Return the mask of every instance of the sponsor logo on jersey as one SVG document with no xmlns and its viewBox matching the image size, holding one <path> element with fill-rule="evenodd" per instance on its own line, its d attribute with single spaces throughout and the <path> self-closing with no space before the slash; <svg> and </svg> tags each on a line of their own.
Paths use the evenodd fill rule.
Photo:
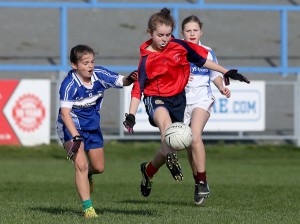
<svg viewBox="0 0 300 224">
<path fill-rule="evenodd" d="M 95 95 L 92 95 L 88 98 L 83 99 L 83 97 L 80 98 L 76 98 L 77 101 L 78 99 L 78 101 L 74 103 L 73 108 L 79 109 L 82 108 L 86 108 L 91 107 L 95 105 L 96 105 L 98 99 L 104 96 L 103 92 L 99 92 Z"/>
<path fill-rule="evenodd" d="M 209 71 L 207 68 L 205 68 L 201 67 L 201 68 L 197 66 L 191 66 L 191 73 L 196 74 L 202 74 L 202 75 L 210 72 Z"/>
</svg>

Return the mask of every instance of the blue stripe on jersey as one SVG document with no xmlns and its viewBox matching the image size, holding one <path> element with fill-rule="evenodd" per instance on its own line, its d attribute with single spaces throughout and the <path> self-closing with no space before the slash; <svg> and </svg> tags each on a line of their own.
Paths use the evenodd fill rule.
<svg viewBox="0 0 300 224">
<path fill-rule="evenodd" d="M 74 79 L 67 85 L 66 89 L 65 94 L 63 98 L 63 100 L 68 100 L 69 92 L 71 88 L 74 84 Z"/>
<path fill-rule="evenodd" d="M 139 72 L 138 70 L 139 75 L 138 80 L 140 88 L 140 92 L 143 93 L 144 89 L 144 85 L 146 81 L 148 78 L 146 71 L 146 63 L 148 55 L 142 57 L 141 62 L 139 66 Z"/>
<path fill-rule="evenodd" d="M 215 53 L 211 50 L 209 50 L 210 53 L 212 57 L 212 61 L 216 63 L 217 63 L 217 59 Z"/>
<path fill-rule="evenodd" d="M 83 85 L 82 81 L 80 80 L 78 76 L 77 76 L 75 71 L 72 71 L 72 76 L 76 82 L 79 86 Z"/>
<path fill-rule="evenodd" d="M 95 66 L 94 71 L 102 84 L 107 88 L 112 87 L 117 88 L 117 80 L 119 76 L 119 74 L 111 71 L 100 66 Z"/>
<path fill-rule="evenodd" d="M 184 47 L 187 51 L 187 58 L 189 62 L 194 63 L 194 64 L 199 66 L 203 66 L 204 63 L 205 65 L 206 59 L 204 58 L 200 55 L 194 50 L 185 42 L 183 40 L 177 39 L 173 39 L 169 42 L 174 42 Z"/>
<path fill-rule="evenodd" d="M 73 121 L 75 125 L 76 128 L 77 126 L 80 131 L 81 129 L 81 128 L 79 120 L 77 115 L 71 111 L 70 113 Z"/>
<path fill-rule="evenodd" d="M 92 82 L 97 81 L 100 79 L 95 75 L 97 74 L 93 73 L 92 78 L 91 77 Z"/>
</svg>

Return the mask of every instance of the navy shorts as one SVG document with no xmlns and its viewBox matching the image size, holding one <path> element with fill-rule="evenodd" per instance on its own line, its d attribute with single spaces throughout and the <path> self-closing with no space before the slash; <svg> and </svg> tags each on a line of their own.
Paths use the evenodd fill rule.
<svg viewBox="0 0 300 224">
<path fill-rule="evenodd" d="M 186 100 L 185 91 L 183 91 L 183 92 L 177 95 L 169 97 L 151 96 L 145 96 L 144 99 L 143 99 L 147 114 L 148 114 L 150 124 L 155 127 L 157 127 L 153 120 L 153 116 L 156 109 L 160 107 L 163 107 L 167 109 L 170 115 L 170 117 L 172 121 L 172 123 L 177 122 L 183 122 L 184 117 L 184 113 L 186 105 Z"/>
<path fill-rule="evenodd" d="M 103 142 L 104 142 L 102 133 L 100 127 L 98 129 L 94 130 L 78 130 L 78 131 L 83 138 L 84 148 L 85 151 L 89 151 L 90 149 L 103 148 Z M 67 129 L 66 126 L 60 123 L 57 123 L 57 132 L 58 136 L 63 144 L 68 141 L 73 139 L 73 138 Z"/>
</svg>

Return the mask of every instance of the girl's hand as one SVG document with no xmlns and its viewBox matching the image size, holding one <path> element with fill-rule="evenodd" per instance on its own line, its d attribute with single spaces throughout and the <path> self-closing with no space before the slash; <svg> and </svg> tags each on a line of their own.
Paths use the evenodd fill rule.
<svg viewBox="0 0 300 224">
<path fill-rule="evenodd" d="M 138 81 L 138 74 L 137 70 L 135 70 L 131 72 L 126 78 L 128 81 L 128 82 L 132 83 L 136 81 L 137 79 Z"/>
<path fill-rule="evenodd" d="M 226 86 L 230 84 L 229 78 L 233 79 L 234 80 L 239 80 L 241 82 L 245 82 L 249 84 L 250 84 L 250 81 L 244 76 L 237 72 L 239 71 L 235 69 L 232 69 L 228 71 L 224 74 L 224 82 Z"/>
<path fill-rule="evenodd" d="M 133 134 L 134 133 L 133 128 L 136 123 L 135 120 L 135 116 L 133 114 L 129 114 L 125 113 L 125 121 L 123 123 L 124 127 L 125 127 L 129 134 Z"/>
<path fill-rule="evenodd" d="M 219 89 L 220 93 L 225 96 L 227 97 L 225 98 L 229 98 L 231 96 L 231 92 L 228 88 L 224 87 L 223 87 Z"/>
</svg>

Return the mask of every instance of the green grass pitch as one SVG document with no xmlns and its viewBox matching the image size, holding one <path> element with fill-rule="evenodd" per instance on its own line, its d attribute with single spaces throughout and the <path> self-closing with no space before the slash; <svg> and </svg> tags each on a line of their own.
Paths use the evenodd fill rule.
<svg viewBox="0 0 300 224">
<path fill-rule="evenodd" d="M 173 180 L 167 168 L 163 166 L 153 180 L 153 188 L 149 198 L 144 198 L 140 193 L 139 188 L 141 176 L 139 169 L 140 163 L 151 159 L 160 145 L 156 142 L 127 142 L 107 141 L 105 146 L 106 168 L 103 174 L 94 176 L 95 188 L 92 198 L 94 206 L 99 215 L 98 219 L 88 220 L 83 219 L 81 203 L 75 189 L 74 178 L 74 168 L 72 163 L 67 161 L 65 153 L 61 146 L 54 144 L 28 148 L 20 147 L 0 146 L 0 223 L 10 224 L 25 223 L 115 223 L 125 224 L 146 223 L 152 224 L 163 223 L 181 224 L 190 223 L 215 223 L 219 224 L 230 223 L 255 223 L 269 224 L 280 223 L 295 224 L 300 222 L 300 148 L 289 145 L 280 145 L 276 146 L 243 144 L 207 144 L 207 175 L 211 190 L 211 195 L 207 202 L 205 207 L 196 207 L 193 203 L 193 192 L 194 188 L 192 176 L 185 152 L 179 152 L 178 156 L 184 172 L 184 178 L 182 182 L 177 182 Z"/>
</svg>

